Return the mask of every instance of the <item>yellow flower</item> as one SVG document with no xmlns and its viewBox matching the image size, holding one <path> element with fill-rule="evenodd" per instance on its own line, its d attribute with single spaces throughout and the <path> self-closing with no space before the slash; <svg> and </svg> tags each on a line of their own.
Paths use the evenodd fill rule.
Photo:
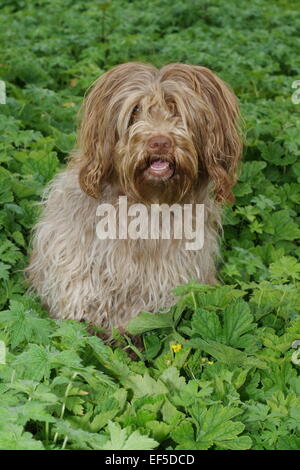
<svg viewBox="0 0 300 470">
<path fill-rule="evenodd" d="M 76 106 L 75 105 L 75 103 L 73 102 L 65 102 L 67 103 L 63 103 L 62 107 L 63 106 L 68 108 Z"/>
<path fill-rule="evenodd" d="M 175 353 L 181 350 L 182 349 L 182 345 L 180 344 L 175 344 L 171 346 L 172 349 Z"/>
<path fill-rule="evenodd" d="M 212 361 L 208 361 L 209 366 L 210 365 L 214 364 L 214 362 Z"/>
</svg>

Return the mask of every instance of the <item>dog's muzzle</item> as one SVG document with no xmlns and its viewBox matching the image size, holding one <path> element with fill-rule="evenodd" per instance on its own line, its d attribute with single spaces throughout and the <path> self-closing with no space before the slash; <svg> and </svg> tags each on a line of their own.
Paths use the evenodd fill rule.
<svg viewBox="0 0 300 470">
<path fill-rule="evenodd" d="M 172 140 L 167 136 L 161 135 L 157 135 L 150 138 L 147 143 L 147 151 L 149 158 L 149 163 L 146 171 L 148 175 L 158 179 L 162 178 L 164 180 L 170 179 L 174 175 L 175 167 L 173 155 L 173 149 L 174 149 Z"/>
</svg>

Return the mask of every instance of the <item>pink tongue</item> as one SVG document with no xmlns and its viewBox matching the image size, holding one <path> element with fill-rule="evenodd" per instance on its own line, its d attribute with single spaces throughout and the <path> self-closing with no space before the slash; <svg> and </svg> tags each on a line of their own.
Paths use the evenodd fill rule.
<svg viewBox="0 0 300 470">
<path fill-rule="evenodd" d="M 163 169 L 168 167 L 169 166 L 168 162 L 167 162 L 163 160 L 157 160 L 151 163 L 151 168 L 158 169 Z"/>
</svg>

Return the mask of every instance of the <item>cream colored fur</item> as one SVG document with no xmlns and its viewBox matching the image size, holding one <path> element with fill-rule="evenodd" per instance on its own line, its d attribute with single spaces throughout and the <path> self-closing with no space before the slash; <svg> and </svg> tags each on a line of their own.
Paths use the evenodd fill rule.
<svg viewBox="0 0 300 470">
<path fill-rule="evenodd" d="M 194 278 L 203 283 L 213 283 L 215 279 L 215 267 L 214 263 L 218 248 L 217 237 L 217 229 L 220 223 L 218 209 L 212 200 L 205 199 L 205 240 L 203 249 L 199 251 L 189 251 L 185 249 L 184 240 L 101 240 L 96 237 L 96 225 L 100 218 L 96 216 L 96 210 L 100 202 L 108 202 L 117 201 L 117 195 L 113 196 L 109 186 L 104 192 L 102 201 L 91 198 L 84 193 L 79 186 L 77 173 L 73 170 L 66 170 L 55 178 L 49 187 L 44 204 L 43 214 L 35 229 L 33 244 L 34 249 L 29 270 L 30 282 L 54 317 L 67 319 L 84 320 L 96 325 L 109 328 L 126 324 L 128 320 L 142 311 L 155 312 L 162 308 L 170 307 L 176 298 L 170 294 L 173 288 Z"/>
</svg>

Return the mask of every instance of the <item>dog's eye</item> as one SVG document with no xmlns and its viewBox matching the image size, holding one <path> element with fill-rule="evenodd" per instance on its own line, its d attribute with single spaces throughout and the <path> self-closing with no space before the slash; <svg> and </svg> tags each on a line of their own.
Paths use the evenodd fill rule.
<svg viewBox="0 0 300 470">
<path fill-rule="evenodd" d="M 133 124 L 136 119 L 137 115 L 140 111 L 141 109 L 139 105 L 136 105 L 133 109 L 131 115 L 129 123 L 129 126 Z"/>
<path fill-rule="evenodd" d="M 136 115 L 140 110 L 140 106 L 138 105 L 136 105 L 133 110 L 132 113 L 132 115 Z"/>
<path fill-rule="evenodd" d="M 168 102 L 167 103 L 168 107 L 170 111 L 173 116 L 178 116 L 178 112 L 176 104 L 174 101 L 170 101 Z"/>
</svg>

